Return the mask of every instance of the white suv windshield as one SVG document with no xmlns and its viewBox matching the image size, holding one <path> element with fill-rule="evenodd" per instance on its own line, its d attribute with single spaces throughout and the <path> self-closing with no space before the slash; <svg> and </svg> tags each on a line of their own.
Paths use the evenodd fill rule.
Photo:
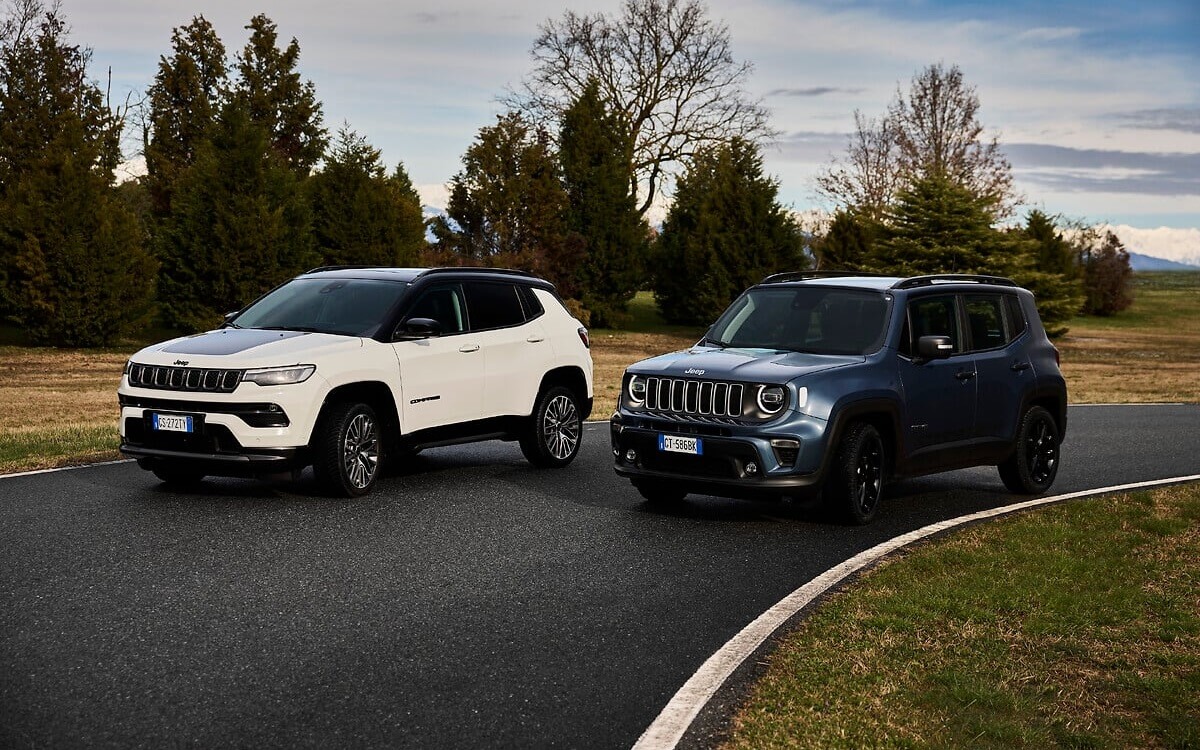
<svg viewBox="0 0 1200 750">
<path fill-rule="evenodd" d="M 867 354 L 878 349 L 883 340 L 890 302 L 882 293 L 858 290 L 811 287 L 754 288 L 734 302 L 711 328 L 705 339 L 706 344 L 727 347 L 788 350 L 820 354 Z"/>
<path fill-rule="evenodd" d="M 330 278 L 299 278 L 279 287 L 254 303 L 230 322 L 237 327 L 307 331 L 364 337 L 373 335 L 408 288 L 408 283 L 382 280 Z"/>
</svg>

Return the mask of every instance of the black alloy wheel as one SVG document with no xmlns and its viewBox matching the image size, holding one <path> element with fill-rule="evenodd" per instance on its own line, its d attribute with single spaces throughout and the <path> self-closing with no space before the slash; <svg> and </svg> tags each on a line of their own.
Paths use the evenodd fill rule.
<svg viewBox="0 0 1200 750">
<path fill-rule="evenodd" d="M 850 523 L 857 525 L 869 523 L 875 516 L 883 492 L 886 465 L 883 441 L 877 429 L 869 423 L 859 422 L 852 424 L 839 444 L 838 450 L 825 492 L 832 509 Z"/>
<path fill-rule="evenodd" d="M 1027 410 L 1020 423 L 1013 455 L 998 467 L 1001 479 L 1010 491 L 1020 494 L 1040 494 L 1048 490 L 1055 480 L 1060 463 L 1060 438 L 1057 424 L 1049 412 L 1043 407 L 1035 406 Z"/>
</svg>

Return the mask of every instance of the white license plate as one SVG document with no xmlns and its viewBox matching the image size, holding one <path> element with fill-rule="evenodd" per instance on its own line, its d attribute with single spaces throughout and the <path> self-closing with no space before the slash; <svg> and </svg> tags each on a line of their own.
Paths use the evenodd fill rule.
<svg viewBox="0 0 1200 750">
<path fill-rule="evenodd" d="M 152 425 L 152 429 L 160 431 L 169 431 L 190 433 L 194 431 L 194 426 L 193 417 L 188 415 L 180 415 L 152 413 L 151 417 Z"/>
<path fill-rule="evenodd" d="M 703 455 L 703 448 L 702 439 L 698 438 L 675 436 L 659 434 L 658 439 L 658 447 L 660 451 L 673 452 L 694 455 Z"/>
</svg>

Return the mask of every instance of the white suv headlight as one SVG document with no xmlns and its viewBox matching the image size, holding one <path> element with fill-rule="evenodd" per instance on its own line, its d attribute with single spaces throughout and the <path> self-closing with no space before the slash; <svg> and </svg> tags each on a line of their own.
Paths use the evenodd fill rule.
<svg viewBox="0 0 1200 750">
<path fill-rule="evenodd" d="M 260 386 L 270 386 L 301 383 L 307 380 L 315 371 L 316 365 L 299 365 L 295 366 L 254 369 L 245 371 L 242 378 L 243 382 L 252 382 Z"/>
</svg>

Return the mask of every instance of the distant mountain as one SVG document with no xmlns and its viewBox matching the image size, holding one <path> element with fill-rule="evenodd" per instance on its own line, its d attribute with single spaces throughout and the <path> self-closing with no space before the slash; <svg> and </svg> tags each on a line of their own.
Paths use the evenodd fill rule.
<svg viewBox="0 0 1200 750">
<path fill-rule="evenodd" d="M 1134 252 L 1129 252 L 1131 268 L 1135 271 L 1195 271 L 1200 270 L 1200 266 L 1163 259 Z"/>
</svg>

